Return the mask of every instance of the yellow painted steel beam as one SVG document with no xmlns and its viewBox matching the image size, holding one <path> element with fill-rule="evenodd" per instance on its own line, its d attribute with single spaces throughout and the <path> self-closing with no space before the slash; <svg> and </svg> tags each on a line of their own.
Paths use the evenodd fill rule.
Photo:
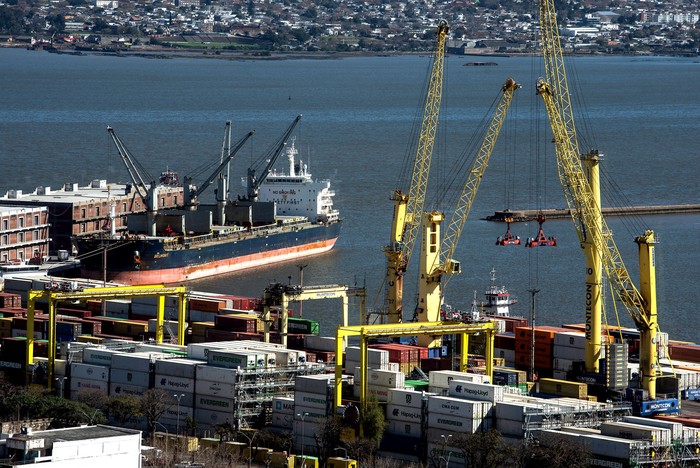
<svg viewBox="0 0 700 468">
<path fill-rule="evenodd" d="M 367 360 L 367 343 L 369 339 L 380 337 L 393 337 L 427 335 L 431 336 L 462 335 L 462 347 L 460 351 L 461 360 L 460 365 L 461 369 L 465 369 L 468 350 L 468 334 L 487 333 L 486 350 L 487 361 L 486 370 L 488 376 L 492 380 L 493 368 L 493 351 L 495 331 L 495 322 L 486 322 L 468 323 L 454 322 L 417 322 L 390 324 L 350 326 L 338 327 L 336 331 L 336 357 L 334 406 L 336 410 L 342 403 L 342 342 L 349 337 L 360 337 L 360 360 L 361 374 L 360 405 L 363 410 L 366 402 L 367 392 L 366 364 Z"/>
<path fill-rule="evenodd" d="M 27 309 L 27 348 L 26 355 L 27 381 L 30 382 L 29 368 L 34 362 L 34 333 L 35 303 L 37 299 L 43 299 L 48 301 L 49 322 L 48 341 L 48 359 L 47 386 L 52 386 L 56 354 L 56 306 L 58 302 L 68 301 L 98 299 L 110 299 L 157 296 L 159 298 L 156 313 L 156 340 L 158 344 L 162 343 L 163 333 L 164 309 L 165 295 L 178 295 L 178 344 L 184 345 L 185 331 L 185 318 L 187 289 L 185 286 L 169 287 L 162 285 L 144 285 L 142 286 L 133 286 L 106 288 L 90 288 L 77 291 L 32 290 L 28 291 Z"/>
</svg>

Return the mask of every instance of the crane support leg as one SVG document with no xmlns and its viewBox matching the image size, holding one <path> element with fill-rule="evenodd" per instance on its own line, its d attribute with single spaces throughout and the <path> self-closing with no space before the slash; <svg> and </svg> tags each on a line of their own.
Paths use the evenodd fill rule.
<svg viewBox="0 0 700 468">
<path fill-rule="evenodd" d="M 34 333 L 35 303 L 34 299 L 30 296 L 27 305 L 27 325 L 26 329 L 27 335 L 26 360 L 27 368 L 26 370 L 27 374 L 27 384 L 31 383 L 30 380 L 31 376 L 28 367 L 34 363 Z"/>
<path fill-rule="evenodd" d="M 600 370 L 599 363 L 602 351 L 601 337 L 602 317 L 602 280 L 603 276 L 602 265 L 602 254 L 596 246 L 594 240 L 590 238 L 585 238 L 582 243 L 586 260 L 585 289 L 585 316 L 586 324 L 585 333 L 586 337 L 585 358 L 586 371 L 596 373 Z M 597 207 L 601 207 L 601 195 L 599 175 L 599 152 L 591 152 L 583 156 L 584 167 L 587 171 L 591 192 Z M 596 230 L 602 231 L 602 211 L 598 209 L 596 215 Z"/>
<path fill-rule="evenodd" d="M 656 380 L 660 373 L 658 363 L 657 340 L 659 332 L 657 313 L 656 286 L 655 261 L 655 239 L 653 231 L 648 231 L 635 239 L 639 247 L 640 281 L 640 287 L 639 292 L 643 299 L 649 326 L 644 330 L 640 330 L 640 369 L 643 387 L 649 391 L 650 398 L 656 398 Z"/>
<path fill-rule="evenodd" d="M 155 340 L 157 344 L 161 344 L 163 342 L 164 330 L 163 321 L 164 323 L 164 318 L 165 296 L 158 296 L 157 300 L 156 319 L 156 333 Z"/>
</svg>

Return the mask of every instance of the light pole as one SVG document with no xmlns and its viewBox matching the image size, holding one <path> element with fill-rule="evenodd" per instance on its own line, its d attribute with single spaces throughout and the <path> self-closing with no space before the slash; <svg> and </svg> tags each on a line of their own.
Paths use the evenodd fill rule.
<svg viewBox="0 0 700 468">
<path fill-rule="evenodd" d="M 443 434 L 441 438 L 443 442 L 443 446 L 442 459 L 445 460 L 445 468 L 449 468 L 449 460 L 451 453 L 450 451 L 446 458 L 445 457 L 446 447 L 449 441 L 452 436 L 451 434 L 446 436 Z"/>
<path fill-rule="evenodd" d="M 59 382 L 60 386 L 60 392 L 59 394 L 60 398 L 64 398 L 64 382 L 66 378 L 65 376 L 63 377 L 57 377 L 56 376 L 55 381 Z"/>
<path fill-rule="evenodd" d="M 248 436 L 245 432 L 239 431 L 238 430 L 238 434 L 242 435 L 247 439 L 249 448 L 248 457 L 248 468 L 252 467 L 251 466 L 252 458 L 253 457 L 252 450 L 252 443 L 254 439 L 258 432 L 254 432 L 252 436 Z"/>
<path fill-rule="evenodd" d="M 308 266 L 307 264 L 298 264 L 297 266 L 299 269 L 299 284 L 301 289 L 303 289 L 303 272 L 304 268 Z M 301 319 L 303 317 L 302 302 L 304 301 L 299 301 L 299 315 Z"/>
<path fill-rule="evenodd" d="M 179 430 L 180 410 L 180 402 L 181 398 L 185 396 L 184 394 L 174 394 L 176 395 L 172 395 L 177 399 L 177 403 L 176 430 L 176 437 L 179 437 Z"/>
<path fill-rule="evenodd" d="M 301 420 L 302 424 L 301 425 L 301 457 L 302 463 L 301 468 L 304 468 L 306 464 L 305 462 L 304 453 L 304 425 L 305 417 L 309 415 L 308 411 L 303 413 L 298 413 L 297 415 Z"/>
</svg>

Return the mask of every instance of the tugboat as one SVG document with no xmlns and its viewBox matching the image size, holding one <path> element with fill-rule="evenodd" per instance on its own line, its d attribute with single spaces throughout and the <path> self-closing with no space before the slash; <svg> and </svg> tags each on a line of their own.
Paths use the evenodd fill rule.
<svg viewBox="0 0 700 468">
<path fill-rule="evenodd" d="M 491 281 L 492 283 L 489 289 L 485 292 L 486 302 L 481 305 L 489 310 L 484 311 L 485 315 L 499 317 L 507 317 L 510 315 L 509 306 L 517 303 L 518 302 L 516 298 L 512 298 L 504 286 L 497 286 L 495 282 L 496 280 L 495 269 L 492 268 L 491 272 Z"/>
</svg>

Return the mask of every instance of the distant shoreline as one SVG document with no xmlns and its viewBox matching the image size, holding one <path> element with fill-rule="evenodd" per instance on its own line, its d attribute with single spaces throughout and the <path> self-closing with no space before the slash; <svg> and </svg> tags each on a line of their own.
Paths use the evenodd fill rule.
<svg viewBox="0 0 700 468">
<path fill-rule="evenodd" d="M 123 51 L 97 50 L 77 50 L 72 47 L 66 46 L 58 47 L 52 50 L 33 49 L 37 52 L 45 52 L 66 55 L 95 55 L 129 57 L 138 57 L 154 59 L 190 58 L 199 59 L 246 60 L 291 60 L 298 59 L 321 60 L 337 59 L 357 57 L 381 57 L 422 56 L 429 55 L 427 51 L 419 52 L 369 52 L 359 51 L 343 52 L 321 51 L 308 52 L 292 51 L 288 52 L 282 51 L 269 52 L 265 51 L 251 52 L 225 51 L 215 51 L 206 48 L 186 49 L 148 45 L 144 46 L 133 46 L 128 50 Z M 598 57 L 670 57 L 697 58 L 698 54 L 691 56 L 679 54 L 609 54 L 597 52 L 593 53 L 578 53 L 574 56 L 581 57 L 593 56 Z M 454 54 L 448 54 L 453 57 L 462 57 L 466 59 L 478 57 L 488 58 L 528 57 L 533 53 L 499 53 L 492 51 L 484 51 L 484 53 Z M 27 44 L 9 43 L 0 43 L 0 49 L 7 48 L 17 48 L 30 49 Z"/>
</svg>

